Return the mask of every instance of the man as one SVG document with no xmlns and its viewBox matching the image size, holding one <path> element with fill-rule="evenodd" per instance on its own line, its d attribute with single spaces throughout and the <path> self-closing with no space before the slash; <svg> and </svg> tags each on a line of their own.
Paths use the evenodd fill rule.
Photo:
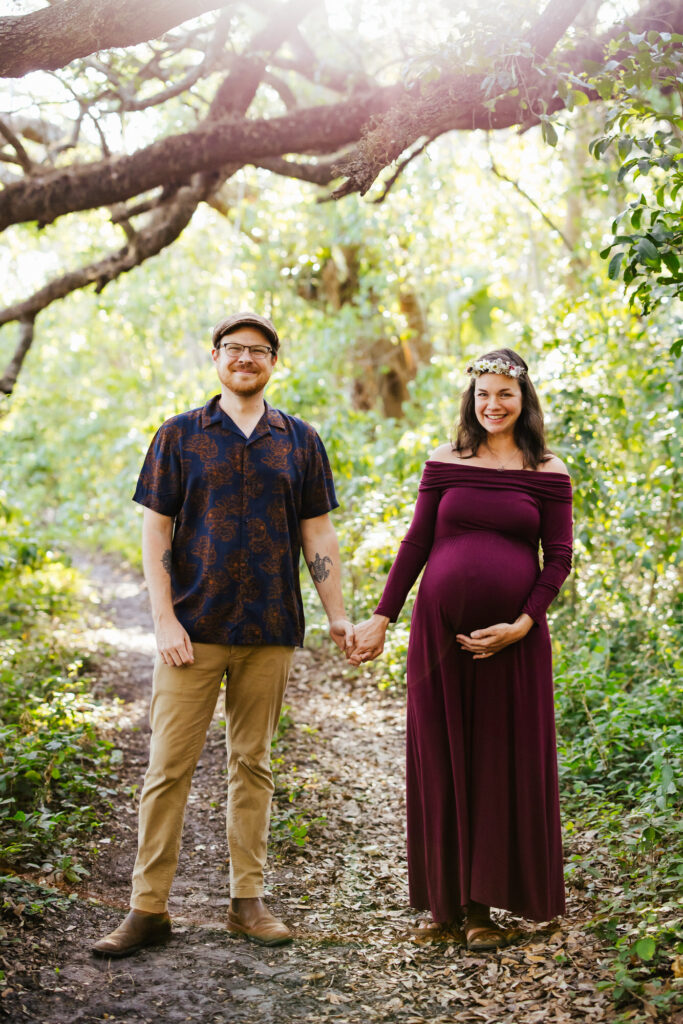
<svg viewBox="0 0 683 1024">
<path fill-rule="evenodd" d="M 338 505 L 324 445 L 311 425 L 268 406 L 263 393 L 278 359 L 279 336 L 270 320 L 249 312 L 224 318 L 214 327 L 212 355 L 222 390 L 203 407 L 173 417 L 161 426 L 147 454 L 133 499 L 143 505 L 143 565 L 152 607 L 158 651 L 152 684 L 150 760 L 140 801 L 139 848 L 134 870 L 130 912 L 121 926 L 93 946 L 96 955 L 118 958 L 167 939 L 172 931 L 166 903 L 177 865 L 185 807 L 192 778 L 225 675 L 226 742 L 228 754 L 227 830 L 230 859 L 229 931 L 265 945 L 279 945 L 292 939 L 288 927 L 272 915 L 263 901 L 266 848 L 273 787 L 269 748 L 277 724 L 294 649 L 303 643 L 304 623 L 299 581 L 299 560 L 301 547 L 328 617 L 332 637 L 341 649 L 351 652 L 355 635 L 343 609 L 338 541 L 328 513 Z"/>
</svg>

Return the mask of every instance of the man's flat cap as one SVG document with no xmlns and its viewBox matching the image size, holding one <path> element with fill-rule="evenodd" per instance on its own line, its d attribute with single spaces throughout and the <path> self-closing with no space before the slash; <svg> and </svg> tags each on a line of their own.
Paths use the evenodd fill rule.
<svg viewBox="0 0 683 1024">
<path fill-rule="evenodd" d="M 212 334 L 212 341 L 214 349 L 222 336 L 243 326 L 257 328 L 266 336 L 275 350 L 279 349 L 279 338 L 276 328 L 270 320 L 260 315 L 249 312 L 241 312 L 229 316 L 221 320 L 214 326 Z"/>
</svg>

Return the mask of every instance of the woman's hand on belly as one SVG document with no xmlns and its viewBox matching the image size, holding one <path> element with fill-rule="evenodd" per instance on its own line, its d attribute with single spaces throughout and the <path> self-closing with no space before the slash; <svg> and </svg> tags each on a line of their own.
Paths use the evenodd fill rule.
<svg viewBox="0 0 683 1024">
<path fill-rule="evenodd" d="M 473 630 L 471 634 L 457 634 L 457 638 L 462 650 L 472 653 L 474 660 L 487 658 L 508 646 L 521 640 L 529 631 L 534 624 L 534 620 L 528 614 L 521 614 L 514 623 L 501 623 L 482 629 Z"/>
</svg>

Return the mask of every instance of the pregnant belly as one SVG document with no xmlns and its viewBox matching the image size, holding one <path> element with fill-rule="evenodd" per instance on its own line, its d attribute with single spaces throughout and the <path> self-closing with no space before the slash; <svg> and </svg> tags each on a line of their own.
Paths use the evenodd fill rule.
<svg viewBox="0 0 683 1024">
<path fill-rule="evenodd" d="M 430 554 L 419 591 L 420 612 L 429 614 L 438 611 L 456 632 L 467 632 L 500 622 L 512 622 L 520 613 L 537 577 L 539 570 L 536 554 L 528 544 L 495 532 L 476 531 L 442 539 L 435 544 Z"/>
</svg>

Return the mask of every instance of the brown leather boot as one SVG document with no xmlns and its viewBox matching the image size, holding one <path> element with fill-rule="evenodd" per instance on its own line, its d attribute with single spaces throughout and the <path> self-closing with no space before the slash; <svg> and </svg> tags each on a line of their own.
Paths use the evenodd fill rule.
<svg viewBox="0 0 683 1024">
<path fill-rule="evenodd" d="M 272 915 L 260 898 L 233 900 L 233 906 L 228 911 L 228 933 L 234 936 L 243 936 L 253 942 L 266 946 L 277 946 L 289 943 L 292 939 L 292 934 L 289 928 L 280 920 Z"/>
<path fill-rule="evenodd" d="M 147 946 L 166 943 L 171 935 L 171 922 L 168 913 L 156 914 L 149 914 L 131 910 L 119 927 L 95 943 L 91 948 L 94 955 L 102 957 L 119 958 L 128 956 Z"/>
</svg>

